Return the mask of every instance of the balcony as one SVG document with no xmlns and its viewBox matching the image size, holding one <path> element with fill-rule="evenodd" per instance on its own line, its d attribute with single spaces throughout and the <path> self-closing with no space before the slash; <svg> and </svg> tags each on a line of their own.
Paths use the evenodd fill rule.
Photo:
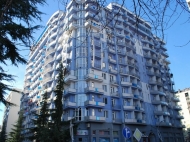
<svg viewBox="0 0 190 142">
<path fill-rule="evenodd" d="M 88 11 L 92 11 L 97 12 L 98 9 L 97 6 L 88 4 L 85 6 L 85 10 Z"/>
<path fill-rule="evenodd" d="M 128 62 L 119 60 L 119 64 L 121 64 L 125 66 L 128 64 L 126 63 Z M 125 54 L 125 52 L 122 52 L 122 54 Z"/>
<path fill-rule="evenodd" d="M 168 53 L 164 52 L 160 53 L 167 58 L 168 57 L 169 57 Z"/>
<path fill-rule="evenodd" d="M 129 61 L 128 62 L 127 61 L 128 65 L 133 67 L 137 69 L 138 69 L 138 66 L 136 65 L 137 64 Z"/>
<path fill-rule="evenodd" d="M 124 28 L 122 24 L 117 24 L 116 23 L 115 28 L 122 29 Z M 120 19 L 121 21 L 121 18 Z M 119 19 L 118 18 L 118 20 L 119 20 Z M 122 19 L 122 21 L 123 21 L 123 20 Z"/>
<path fill-rule="evenodd" d="M 139 106 L 135 106 L 135 111 L 144 111 L 144 108 Z"/>
<path fill-rule="evenodd" d="M 109 62 L 115 63 L 116 65 L 116 60 L 111 58 L 109 58 Z"/>
<path fill-rule="evenodd" d="M 166 59 L 163 61 L 167 64 L 171 64 L 171 62 L 167 59 Z"/>
<path fill-rule="evenodd" d="M 69 18 L 69 20 L 71 23 L 74 19 L 75 21 L 78 20 L 78 16 L 76 14 L 72 14 Z"/>
<path fill-rule="evenodd" d="M 71 88 L 67 88 L 69 89 L 64 90 L 64 96 L 68 95 L 72 94 L 70 95 L 76 94 L 76 89 Z"/>
<path fill-rule="evenodd" d="M 128 56 L 135 59 L 135 54 L 128 52 L 127 51 L 127 56 Z"/>
<path fill-rule="evenodd" d="M 47 60 L 45 60 L 45 66 L 51 62 L 55 61 L 54 60 L 53 57 L 49 57 L 51 58 L 47 58 Z"/>
<path fill-rule="evenodd" d="M 121 110 L 121 105 L 118 105 L 112 104 L 111 108 L 113 109 L 111 110 Z"/>
<path fill-rule="evenodd" d="M 76 6 L 72 6 L 69 11 L 70 14 L 74 13 L 72 12 L 77 12 L 79 10 Z"/>
<path fill-rule="evenodd" d="M 69 29 L 68 30 L 70 31 L 78 28 L 78 24 L 74 22 L 73 22 L 69 24 Z"/>
<path fill-rule="evenodd" d="M 110 84 L 113 85 L 118 86 L 118 84 L 116 80 L 110 80 Z"/>
<path fill-rule="evenodd" d="M 149 84 L 156 84 L 162 86 L 164 84 L 162 82 L 154 80 L 149 80 Z"/>
<path fill-rule="evenodd" d="M 140 89 L 142 88 L 141 84 L 137 83 L 136 85 L 136 83 L 132 83 L 132 87 L 134 87 Z"/>
<path fill-rule="evenodd" d="M 122 93 L 122 96 L 126 98 L 133 98 L 135 96 L 132 94 L 126 93 Z"/>
<path fill-rule="evenodd" d="M 76 107 L 76 103 L 75 102 L 71 102 L 69 101 L 64 104 L 64 108 L 75 108 Z"/>
<path fill-rule="evenodd" d="M 109 47 L 109 52 L 113 53 L 117 53 L 116 52 L 114 49 L 110 48 Z"/>
<path fill-rule="evenodd" d="M 167 127 L 171 127 L 173 125 L 169 122 L 160 121 L 162 122 L 157 122 L 156 125 L 159 126 Z"/>
<path fill-rule="evenodd" d="M 111 92 L 110 95 L 112 97 L 117 97 L 118 98 L 119 97 L 119 93 L 117 92 Z"/>
<path fill-rule="evenodd" d="M 115 70 L 111 68 L 110 70 L 109 68 L 110 73 L 112 73 L 117 74 L 117 70 Z"/>
<path fill-rule="evenodd" d="M 112 123 L 121 124 L 122 123 L 122 119 L 112 119 Z"/>
<path fill-rule="evenodd" d="M 175 102 L 179 102 L 180 101 L 179 98 L 175 97 L 172 97 L 172 100 Z"/>
<path fill-rule="evenodd" d="M 104 90 L 100 88 L 88 87 L 86 87 L 85 90 L 86 93 L 93 93 L 100 94 L 104 94 Z"/>
<path fill-rule="evenodd" d="M 124 105 L 123 108 L 125 110 L 135 110 L 135 106 L 128 106 Z"/>
<path fill-rule="evenodd" d="M 152 100 L 152 104 L 159 105 L 159 104 L 168 106 L 168 103 L 164 101 L 158 100 Z"/>
<path fill-rule="evenodd" d="M 102 82 L 103 81 L 103 77 L 101 76 L 96 75 L 91 73 L 90 73 L 86 75 L 85 78 L 87 81 L 92 80 L 99 82 Z"/>
<path fill-rule="evenodd" d="M 67 116 L 63 118 L 63 121 L 68 121 L 74 118 L 72 117 Z"/>
<path fill-rule="evenodd" d="M 136 51 L 135 47 L 132 45 L 126 42 L 127 43 L 125 43 L 127 48 L 132 50 L 135 51 Z"/>
<path fill-rule="evenodd" d="M 117 45 L 120 46 L 125 47 L 125 42 L 123 41 L 117 41 Z"/>
<path fill-rule="evenodd" d="M 73 75 L 70 73 L 66 75 L 64 79 L 65 83 L 70 83 L 76 81 L 77 77 Z"/>
<path fill-rule="evenodd" d="M 107 43 L 110 44 L 114 45 L 114 40 L 107 39 Z"/>
<path fill-rule="evenodd" d="M 131 86 L 133 84 L 131 82 L 123 81 L 121 81 L 121 85 L 124 86 Z"/>
<path fill-rule="evenodd" d="M 129 72 L 124 70 L 119 70 L 120 74 L 125 75 L 129 75 Z"/>
<path fill-rule="evenodd" d="M 46 51 L 46 56 L 47 56 L 52 53 L 56 51 L 54 49 L 50 49 Z"/>
<path fill-rule="evenodd" d="M 106 117 L 105 119 L 105 117 L 91 116 L 86 116 L 85 119 L 85 121 L 89 122 L 93 121 L 91 122 L 105 122 Z"/>
<path fill-rule="evenodd" d="M 54 70 L 53 69 L 52 67 L 48 67 L 44 69 L 44 75 L 49 72 Z"/>
<path fill-rule="evenodd" d="M 157 96 L 157 94 L 161 95 L 166 96 L 166 94 L 164 92 L 152 89 L 150 91 L 151 94 L 156 94 Z"/>
<path fill-rule="evenodd" d="M 97 69 L 101 69 L 101 64 L 99 63 L 95 63 L 93 64 L 92 62 L 92 67 Z"/>
<path fill-rule="evenodd" d="M 91 19 L 95 20 L 97 23 L 100 19 L 99 16 L 96 14 L 89 12 L 88 11 L 85 15 L 86 20 Z"/>
<path fill-rule="evenodd" d="M 134 99 L 138 99 L 143 100 L 143 97 L 140 95 L 138 95 L 134 94 Z"/>
<path fill-rule="evenodd" d="M 48 76 L 49 77 L 45 77 L 43 80 L 43 84 L 45 84 L 49 82 L 53 81 L 52 77 Z"/>
<path fill-rule="evenodd" d="M 181 107 L 176 105 L 176 106 L 173 107 L 173 109 L 178 110 L 182 110 L 182 108 Z"/>
<path fill-rule="evenodd" d="M 135 119 L 125 119 L 125 123 L 130 124 L 144 125 L 146 125 L 146 121 L 142 119 L 137 119 L 133 118 Z"/>
<path fill-rule="evenodd" d="M 156 115 L 161 115 L 170 116 L 170 113 L 166 111 L 159 110 L 155 110 L 154 113 Z"/>
<path fill-rule="evenodd" d="M 179 119 L 184 119 L 184 117 L 180 115 L 177 115 L 176 118 Z"/>
<path fill-rule="evenodd" d="M 85 26 L 85 27 L 89 28 L 90 27 L 95 29 L 98 30 L 100 29 L 100 25 L 99 25 L 96 23 L 92 21 L 86 21 Z"/>
</svg>

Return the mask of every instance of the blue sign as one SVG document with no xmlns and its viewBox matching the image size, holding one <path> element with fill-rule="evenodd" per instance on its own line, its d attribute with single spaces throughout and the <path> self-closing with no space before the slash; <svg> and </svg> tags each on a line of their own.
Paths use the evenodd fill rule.
<svg viewBox="0 0 190 142">
<path fill-rule="evenodd" d="M 126 128 L 123 128 L 122 132 L 124 137 L 128 139 L 131 137 L 131 131 L 128 127 L 124 127 Z"/>
</svg>

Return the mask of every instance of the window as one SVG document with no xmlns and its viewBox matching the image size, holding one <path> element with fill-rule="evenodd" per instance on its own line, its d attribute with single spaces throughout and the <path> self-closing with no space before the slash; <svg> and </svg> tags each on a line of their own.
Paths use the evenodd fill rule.
<svg viewBox="0 0 190 142">
<path fill-rule="evenodd" d="M 108 118 L 108 111 L 104 111 L 104 117 L 107 118 Z"/>
<path fill-rule="evenodd" d="M 110 91 L 112 92 L 110 93 L 114 93 L 114 87 L 111 87 Z"/>
<path fill-rule="evenodd" d="M 115 104 L 115 99 L 111 99 L 112 106 L 116 105 Z"/>
<path fill-rule="evenodd" d="M 102 76 L 105 80 L 106 78 L 106 73 L 102 73 Z"/>
<path fill-rule="evenodd" d="M 106 105 L 107 103 L 107 98 L 103 98 L 103 101 Z"/>
<path fill-rule="evenodd" d="M 125 112 L 125 118 L 128 119 L 128 112 Z"/>
<path fill-rule="evenodd" d="M 92 82 L 91 85 L 94 89 L 94 82 Z"/>
<path fill-rule="evenodd" d="M 92 95 L 92 101 L 94 101 L 94 95 Z"/>
<path fill-rule="evenodd" d="M 115 80 L 112 78 L 114 78 L 111 74 L 110 77 L 110 81 L 111 81 Z"/>
<path fill-rule="evenodd" d="M 103 90 L 106 92 L 107 92 L 107 85 L 102 85 Z"/>
<path fill-rule="evenodd" d="M 104 68 L 105 67 L 105 63 L 102 63 L 102 67 Z"/>
<path fill-rule="evenodd" d="M 92 109 L 92 116 L 95 116 L 95 111 L 96 110 Z"/>
<path fill-rule="evenodd" d="M 189 96 L 188 93 L 185 93 L 185 97 L 188 97 Z"/>
<path fill-rule="evenodd" d="M 122 76 L 121 81 L 124 82 L 124 77 L 123 78 Z"/>
<path fill-rule="evenodd" d="M 92 133 L 92 135 L 96 135 L 96 130 L 93 130 Z"/>
<path fill-rule="evenodd" d="M 122 93 L 125 93 L 125 88 L 122 88 Z"/>
<path fill-rule="evenodd" d="M 116 135 L 114 136 L 119 135 L 119 132 L 117 131 L 113 131 L 113 135 Z"/>
<path fill-rule="evenodd" d="M 116 118 L 116 113 L 114 112 L 112 112 L 112 119 L 115 120 Z"/>
<path fill-rule="evenodd" d="M 82 142 L 82 138 L 78 138 L 78 141 L 81 142 Z"/>
</svg>

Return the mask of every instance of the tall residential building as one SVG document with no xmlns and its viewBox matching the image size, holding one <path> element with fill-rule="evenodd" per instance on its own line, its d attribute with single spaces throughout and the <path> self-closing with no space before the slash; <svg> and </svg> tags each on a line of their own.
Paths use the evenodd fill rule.
<svg viewBox="0 0 190 142">
<path fill-rule="evenodd" d="M 3 123 L 1 124 L 6 125 L 6 134 L 10 135 L 8 134 L 13 130 L 10 130 L 14 127 L 13 126 L 16 122 L 18 120 L 20 108 L 20 99 L 22 95 L 21 90 L 17 89 L 17 90 L 21 92 L 12 92 L 14 91 L 10 92 L 10 93 L 7 97 L 6 101 L 8 101 L 16 105 L 17 106 L 5 106 L 4 112 Z"/>
<path fill-rule="evenodd" d="M 179 116 L 177 117 L 182 117 L 184 118 L 182 122 L 183 125 L 185 125 L 186 129 L 189 128 L 190 128 L 190 88 L 185 88 L 187 89 L 179 90 L 180 91 L 176 92 L 176 95 L 180 101 L 179 101 L 178 105 L 179 103 L 179 105 L 182 109 L 180 112 Z"/>
<path fill-rule="evenodd" d="M 61 11 L 56 12 L 49 20 L 45 29 L 37 41 L 31 52 L 26 70 L 25 84 L 24 86 L 25 94 L 22 98 L 21 107 L 26 113 L 24 114 L 25 118 L 23 124 L 26 129 L 22 132 L 26 137 L 30 134 L 27 128 L 35 127 L 32 120 L 34 117 L 31 113 L 40 109 L 40 105 L 41 95 L 46 89 L 49 93 L 49 109 L 54 108 L 54 94 L 53 90 L 56 84 L 57 69 L 61 61 L 67 69 L 68 73 L 65 77 L 66 84 L 63 96 L 64 101 L 62 121 L 66 121 L 75 119 L 75 123 L 79 123 L 77 130 L 77 134 L 74 135 L 75 142 L 124 142 L 125 139 L 122 133 L 123 128 L 128 127 L 133 134 L 137 127 L 143 134 L 142 140 L 146 142 L 150 141 L 155 142 L 160 139 L 165 142 L 183 142 L 182 125 L 180 121 L 183 117 L 178 117 L 178 112 L 182 109 L 177 104 L 178 100 L 174 95 L 174 91 L 173 87 L 174 83 L 171 79 L 173 75 L 170 72 L 168 56 L 164 41 L 152 34 L 150 25 L 142 19 L 138 18 L 138 29 L 137 31 L 135 15 L 125 8 L 113 2 L 104 8 L 98 6 L 94 1 L 87 0 L 83 1 L 71 1 L 68 5 L 65 13 Z M 136 140 L 132 135 L 131 139 L 133 142 Z"/>
</svg>

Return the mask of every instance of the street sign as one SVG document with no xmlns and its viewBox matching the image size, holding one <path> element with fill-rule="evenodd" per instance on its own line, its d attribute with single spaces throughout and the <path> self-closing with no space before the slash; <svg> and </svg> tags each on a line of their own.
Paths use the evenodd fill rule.
<svg viewBox="0 0 190 142">
<path fill-rule="evenodd" d="M 136 139 L 138 142 L 139 142 L 142 136 L 142 134 L 138 129 L 137 127 L 133 135 Z"/>
<path fill-rule="evenodd" d="M 131 130 L 127 127 L 123 128 L 123 131 L 122 132 L 124 137 L 128 139 L 131 137 Z"/>
</svg>

